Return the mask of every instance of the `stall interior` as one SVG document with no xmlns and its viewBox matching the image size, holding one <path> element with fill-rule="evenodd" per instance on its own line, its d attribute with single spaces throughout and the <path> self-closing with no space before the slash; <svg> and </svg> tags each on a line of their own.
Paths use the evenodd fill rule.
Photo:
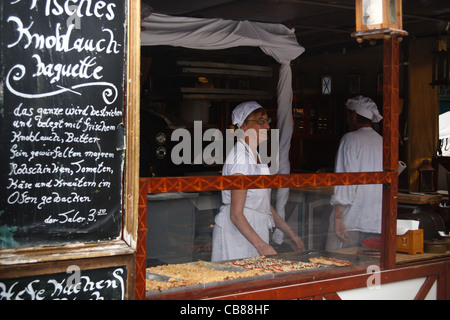
<svg viewBox="0 0 450 320">
<path fill-rule="evenodd" d="M 208 129 L 219 129 L 223 134 L 231 127 L 230 114 L 234 107 L 242 101 L 256 100 L 268 110 L 272 129 L 277 127 L 277 86 L 279 65 L 258 48 L 240 47 L 217 51 L 198 50 L 163 46 L 142 47 L 142 72 L 140 177 L 168 177 L 221 175 L 223 160 L 207 164 L 204 158 L 196 162 L 195 143 L 200 143 L 199 150 L 204 151 L 212 141 L 203 138 Z M 147 290 L 156 292 L 184 285 L 180 282 L 168 281 L 172 278 L 181 281 L 180 276 L 168 276 L 167 268 L 186 266 L 190 268 L 200 263 L 235 272 L 236 265 L 228 266 L 229 262 L 211 262 L 212 238 L 216 217 L 222 205 L 221 191 L 199 191 L 193 192 L 159 193 L 147 194 L 147 273 L 149 284 Z M 307 273 L 323 270 L 324 265 L 303 265 L 311 258 L 332 258 L 344 261 L 343 265 L 325 266 L 335 268 L 376 265 L 380 262 L 380 238 L 376 237 L 361 247 L 328 249 L 327 245 L 330 217 L 334 208 L 329 204 L 334 187 L 314 187 L 310 188 L 291 188 L 283 214 L 290 227 L 301 237 L 306 249 L 300 252 L 292 249 L 287 237 L 281 242 L 270 241 L 278 255 L 269 257 L 280 261 L 272 261 L 272 265 L 288 265 L 294 268 L 287 271 Z M 347 130 L 343 112 L 348 94 L 311 92 L 307 89 L 311 84 L 302 83 L 306 78 L 297 72 L 293 83 L 294 91 L 293 111 L 294 127 L 290 152 L 291 172 L 332 172 L 340 137 Z M 174 137 L 178 129 L 187 130 L 192 140 L 191 149 L 179 153 L 180 139 Z M 273 271 L 265 270 L 262 274 L 242 274 L 237 278 L 252 276 L 273 276 Z M 182 158 L 188 154 L 181 163 L 174 163 L 173 150 Z M 276 208 L 277 188 L 272 190 L 272 205 Z M 228 279 L 236 279 L 227 274 Z"/>
<path fill-rule="evenodd" d="M 182 128 L 195 135 L 196 123 L 201 122 L 201 137 L 209 128 L 216 128 L 224 132 L 228 129 L 231 110 L 241 101 L 256 100 L 269 110 L 272 128 L 276 127 L 276 95 L 278 64 L 256 48 L 237 48 L 215 51 L 156 46 L 142 47 L 141 152 L 140 177 L 173 177 L 188 176 L 221 175 L 221 165 L 192 162 L 175 165 L 169 161 L 171 152 L 178 141 L 172 141 L 173 131 Z M 286 25 L 295 26 L 297 39 L 307 49 L 303 57 L 291 61 L 294 92 L 292 110 L 294 125 L 290 153 L 291 173 L 332 172 L 336 153 L 341 137 L 347 130 L 344 117 L 346 100 L 360 94 L 371 97 L 382 113 L 383 97 L 384 51 L 380 41 L 358 43 L 349 37 L 354 21 L 354 7 L 339 7 L 339 15 L 330 9 L 333 19 L 350 12 L 348 23 L 339 22 L 340 27 L 324 28 L 331 20 L 327 14 L 314 14 L 309 17 Z M 153 268 L 168 266 L 211 267 L 212 235 L 216 217 L 222 204 L 220 191 L 204 191 L 202 184 L 196 192 L 185 192 L 148 194 L 147 278 L 165 280 L 169 285 L 155 284 L 146 288 L 153 293 L 160 293 L 164 289 L 182 286 L 181 278 Z M 428 69 L 422 66 L 432 64 L 425 51 L 431 53 L 433 46 L 423 45 L 424 41 L 430 42 L 432 33 L 424 24 L 442 24 L 441 12 L 424 16 L 433 6 L 409 3 L 404 6 L 404 24 L 411 36 L 401 41 L 399 80 L 399 159 L 408 163 L 408 168 L 399 178 L 399 187 L 408 190 L 415 159 L 433 154 L 436 145 L 430 135 L 414 129 L 429 123 L 432 111 L 424 119 L 423 105 L 433 105 L 434 92 L 428 90 Z M 330 219 L 333 209 L 330 203 L 333 187 L 316 187 L 312 188 L 291 188 L 285 210 L 286 220 L 305 243 L 305 251 L 295 253 L 286 242 L 280 245 L 271 242 L 278 252 L 276 265 L 293 264 L 297 261 L 307 263 L 312 256 L 338 257 L 351 263 L 346 268 L 380 264 L 380 237 L 369 239 L 360 247 L 327 250 L 327 241 L 330 234 Z M 398 218 L 406 221 L 419 220 L 418 230 L 397 231 L 397 252 L 403 253 L 402 258 L 389 256 L 381 257 L 382 265 L 392 267 L 393 263 L 401 264 L 404 257 L 414 257 L 423 250 L 423 242 L 439 236 L 438 231 L 448 228 L 434 212 L 439 201 L 434 200 L 434 195 L 405 193 L 394 196 L 391 189 L 392 198 L 384 198 L 391 207 L 398 202 Z M 217 8 L 177 8 L 165 5 L 158 10 L 157 2 L 145 0 L 159 12 L 178 15 L 217 18 Z M 248 19 L 248 13 L 240 10 L 232 10 L 220 17 L 237 20 Z M 387 187 L 398 187 L 387 175 L 382 182 Z M 273 22 L 273 8 L 269 8 L 267 21 Z M 438 209 L 440 215 L 448 216 L 448 207 Z M 323 269 L 294 270 L 307 274 Z M 424 146 L 432 148 L 422 156 L 419 152 Z M 272 189 L 272 200 L 275 205 L 277 189 Z M 229 260 L 218 264 L 227 271 Z M 232 267 L 242 266 L 243 262 L 232 261 Z M 415 113 L 420 126 L 410 120 Z M 200 139 L 203 148 L 211 142 Z M 251 275 L 271 277 L 276 273 Z M 339 34 L 346 37 L 345 41 L 336 40 Z M 423 197 L 432 201 L 424 206 Z M 370 269 L 361 269 L 355 272 L 365 273 Z M 411 146 L 416 155 L 409 155 Z M 389 221 L 389 242 L 392 234 Z M 435 1 L 436 7 L 440 7 L 440 1 Z M 376 130 L 382 132 L 382 123 Z M 226 274 L 230 281 L 236 278 Z M 388 114 L 387 119 L 397 119 Z M 297 10 L 303 14 L 309 10 Z M 182 185 L 183 181 L 173 182 Z"/>
<path fill-rule="evenodd" d="M 217 129 L 224 134 L 231 124 L 230 117 L 232 109 L 240 102 L 254 100 L 262 104 L 268 111 L 273 121 L 271 126 L 276 125 L 276 93 L 278 69 L 274 60 L 263 53 L 259 48 L 241 47 L 223 50 L 200 50 L 162 46 L 143 47 L 142 48 L 142 67 L 141 128 L 141 148 L 140 177 L 196 175 L 201 174 L 215 175 L 220 174 L 221 166 L 194 159 L 194 149 L 189 159 L 185 157 L 180 165 L 170 160 L 173 147 L 182 139 L 174 141 L 173 132 L 178 129 L 186 129 L 194 141 L 200 142 L 203 148 L 212 141 L 203 137 L 207 129 Z"/>
<path fill-rule="evenodd" d="M 173 138 L 173 132 L 178 129 L 186 129 L 194 140 L 202 143 L 202 149 L 210 143 L 211 139 L 204 138 L 205 131 L 209 129 L 219 129 L 224 135 L 226 130 L 232 128 L 230 118 L 232 109 L 241 102 L 254 100 L 260 103 L 268 112 L 268 116 L 272 119 L 271 128 L 277 128 L 277 92 L 279 65 L 275 60 L 255 47 L 239 47 L 221 50 L 201 50 L 164 46 L 142 46 L 141 79 L 141 102 L 140 177 L 153 177 L 195 175 L 217 175 L 221 173 L 221 165 L 195 161 L 192 149 L 190 162 L 186 159 L 180 164 L 174 164 L 170 159 L 174 147 L 182 138 Z M 346 92 L 339 77 L 335 75 L 333 79 L 341 84 L 333 83 L 333 91 L 325 94 L 311 88 L 320 88 L 320 79 L 307 63 L 300 63 L 297 59 L 292 62 L 294 91 L 292 113 L 294 124 L 290 153 L 291 173 L 310 172 L 330 172 L 334 166 L 334 160 L 341 136 L 346 132 L 345 113 L 345 101 L 355 94 Z M 201 132 L 195 137 L 195 131 L 201 127 Z"/>
</svg>

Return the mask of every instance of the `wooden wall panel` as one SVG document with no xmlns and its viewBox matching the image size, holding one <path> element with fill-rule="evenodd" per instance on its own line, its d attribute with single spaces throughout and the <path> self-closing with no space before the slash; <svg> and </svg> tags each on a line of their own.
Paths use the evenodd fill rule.
<svg viewBox="0 0 450 320">
<path fill-rule="evenodd" d="M 419 191 L 418 180 L 418 169 L 421 165 L 424 159 L 430 159 L 435 156 L 437 151 L 438 127 L 438 96 L 437 87 L 433 88 L 429 85 L 432 75 L 432 54 L 431 52 L 434 48 L 436 39 L 431 38 L 429 39 L 417 39 L 410 42 L 410 49 L 409 70 L 410 74 L 409 91 L 409 110 L 408 129 L 409 138 L 408 159 L 410 182 L 410 191 Z"/>
</svg>

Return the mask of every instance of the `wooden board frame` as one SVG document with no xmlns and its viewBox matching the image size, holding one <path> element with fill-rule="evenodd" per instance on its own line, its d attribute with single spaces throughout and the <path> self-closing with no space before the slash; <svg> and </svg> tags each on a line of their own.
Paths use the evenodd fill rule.
<svg viewBox="0 0 450 320">
<path fill-rule="evenodd" d="M 125 287 L 124 300 L 130 299 L 134 299 L 135 275 L 135 257 L 127 253 L 123 255 L 116 255 L 112 257 L 108 256 L 91 258 L 92 259 L 73 259 L 56 262 L 54 261 L 50 261 L 33 264 L 17 264 L 12 267 L 0 266 L 0 272 L 3 280 L 22 278 L 29 277 L 38 279 L 42 276 L 63 273 L 72 274 L 67 270 L 71 270 L 70 267 L 77 266 L 80 270 L 80 275 L 83 276 L 86 271 L 90 271 L 98 269 L 102 269 L 112 267 L 125 267 L 127 271 L 126 282 Z"/>
<path fill-rule="evenodd" d="M 35 246 L 5 249 L 0 249 L 0 274 L 7 279 L 13 273 L 15 277 L 45 274 L 60 269 L 64 271 L 68 264 L 78 264 L 89 269 L 100 269 L 105 266 L 111 266 L 126 265 L 128 272 L 126 299 L 134 299 L 135 271 L 135 251 L 137 246 L 139 171 L 139 123 L 140 93 L 140 1 L 128 0 L 123 0 L 127 7 L 126 27 L 127 41 L 124 82 L 125 87 L 124 108 L 125 125 L 127 130 L 126 139 L 126 150 L 123 183 L 123 216 L 121 239 L 94 243 L 74 243 L 51 246 Z"/>
</svg>

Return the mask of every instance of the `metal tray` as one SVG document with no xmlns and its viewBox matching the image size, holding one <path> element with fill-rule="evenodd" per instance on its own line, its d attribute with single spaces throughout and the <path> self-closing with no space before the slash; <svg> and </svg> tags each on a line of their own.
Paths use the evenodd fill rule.
<svg viewBox="0 0 450 320">
<path fill-rule="evenodd" d="M 153 295 L 156 294 L 167 293 L 188 290 L 204 288 L 215 286 L 225 283 L 232 283 L 252 280 L 256 279 L 260 279 L 273 278 L 273 273 L 268 272 L 265 274 L 235 279 L 212 282 L 195 285 L 185 286 L 174 288 L 165 289 L 161 290 L 147 291 L 147 294 Z M 221 264 L 220 262 L 212 262 L 200 261 L 204 267 L 221 271 L 236 272 L 245 272 L 250 270 L 242 268 L 236 266 L 228 265 Z M 169 279 L 174 279 L 180 281 L 184 279 L 179 279 L 158 274 L 147 272 L 146 277 L 147 279 L 154 280 L 162 282 L 168 282 Z M 191 262 L 191 264 L 195 264 L 199 262 Z"/>
<path fill-rule="evenodd" d="M 276 273 L 271 272 L 261 275 L 236 279 L 213 282 L 195 285 L 172 288 L 161 290 L 149 291 L 146 293 L 151 295 L 181 291 L 204 288 L 220 285 L 224 283 L 233 283 L 279 277 L 284 275 L 291 274 L 309 273 L 317 271 L 322 271 L 337 268 L 342 268 L 344 267 L 322 265 L 317 268 Z M 317 257 L 321 256 L 325 257 L 341 259 L 350 261 L 354 264 L 372 264 L 377 263 L 380 259 L 366 256 L 342 254 L 332 252 L 309 250 L 310 251 L 282 253 L 270 256 L 272 258 L 277 258 L 292 261 L 309 262 L 309 257 Z M 202 265 L 208 268 L 222 271 L 237 272 L 244 272 L 248 269 L 226 264 L 230 261 L 225 261 L 211 262 L 201 261 Z M 161 275 L 147 272 L 146 278 L 163 282 L 167 282 L 171 277 Z M 190 262 L 194 264 L 199 262 Z M 183 279 L 175 279 L 180 281 Z"/>
<path fill-rule="evenodd" d="M 272 256 L 271 257 L 277 258 L 281 258 L 286 260 L 295 261 L 308 262 L 310 257 L 323 257 L 340 259 L 349 261 L 353 263 L 354 265 L 359 264 L 364 264 L 369 263 L 373 264 L 378 262 L 379 258 L 374 257 L 355 254 L 345 254 L 333 252 L 317 250 L 307 250 L 309 251 L 283 253 Z"/>
</svg>

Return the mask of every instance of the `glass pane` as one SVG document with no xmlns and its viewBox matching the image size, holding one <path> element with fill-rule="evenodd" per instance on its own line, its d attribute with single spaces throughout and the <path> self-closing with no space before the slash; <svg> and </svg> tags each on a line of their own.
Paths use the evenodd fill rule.
<svg viewBox="0 0 450 320">
<path fill-rule="evenodd" d="M 332 77 L 330 76 L 322 76 L 322 94 L 325 95 L 331 94 L 332 86 Z"/>
<path fill-rule="evenodd" d="M 362 3 L 362 16 L 363 14 L 362 21 L 363 25 L 369 26 L 373 25 L 382 24 L 383 22 L 383 0 L 363 0 Z"/>
<path fill-rule="evenodd" d="M 389 18 L 390 20 L 390 24 L 396 25 L 397 24 L 396 17 L 396 0 L 390 0 L 389 4 L 390 8 L 389 12 L 390 16 Z"/>
<path fill-rule="evenodd" d="M 160 194 L 152 194 L 147 196 L 147 265 L 152 265 L 164 263 L 181 263 L 194 261 L 193 248 L 195 232 L 196 215 L 198 211 L 197 206 L 199 199 L 199 193 L 162 193 Z"/>
<path fill-rule="evenodd" d="M 338 241 L 334 233 L 334 208 L 330 202 L 336 191 L 334 187 L 309 187 L 311 188 L 271 189 L 271 204 L 287 224 L 289 230 L 284 233 L 266 223 L 256 226 L 255 222 L 264 214 L 245 209 L 245 217 L 262 239 L 267 237 L 267 243 L 275 250 L 276 254 L 261 256 L 257 253 L 246 256 L 239 256 L 246 245 L 242 235 L 230 220 L 230 212 L 222 201 L 222 192 L 204 192 L 157 194 L 148 195 L 147 278 L 152 280 L 148 282 L 148 291 L 152 291 L 156 294 L 167 292 L 156 288 L 172 289 L 176 286 L 188 286 L 205 283 L 216 284 L 223 284 L 222 274 L 229 280 L 245 281 L 252 277 L 271 278 L 287 273 L 295 273 L 302 277 L 319 271 L 358 266 L 364 272 L 370 266 L 377 266 L 379 262 L 379 254 L 380 234 L 363 234 L 355 230 L 362 226 L 375 224 L 376 231 L 381 230 L 381 201 L 371 201 L 380 205 L 379 217 L 370 221 L 370 212 L 361 214 L 358 210 L 346 210 L 344 220 L 348 228 L 348 238 L 345 244 Z M 351 192 L 362 187 L 381 189 L 381 185 L 343 186 L 344 192 Z M 214 259 L 221 250 L 237 256 L 229 259 Z M 182 278 L 186 282 L 170 283 L 170 278 Z M 299 250 L 298 243 L 299 237 L 304 247 Z M 364 199 L 356 203 L 366 203 L 368 199 Z M 170 272 L 179 272 L 176 277 Z M 206 272 L 207 276 L 201 273 Z"/>
</svg>

